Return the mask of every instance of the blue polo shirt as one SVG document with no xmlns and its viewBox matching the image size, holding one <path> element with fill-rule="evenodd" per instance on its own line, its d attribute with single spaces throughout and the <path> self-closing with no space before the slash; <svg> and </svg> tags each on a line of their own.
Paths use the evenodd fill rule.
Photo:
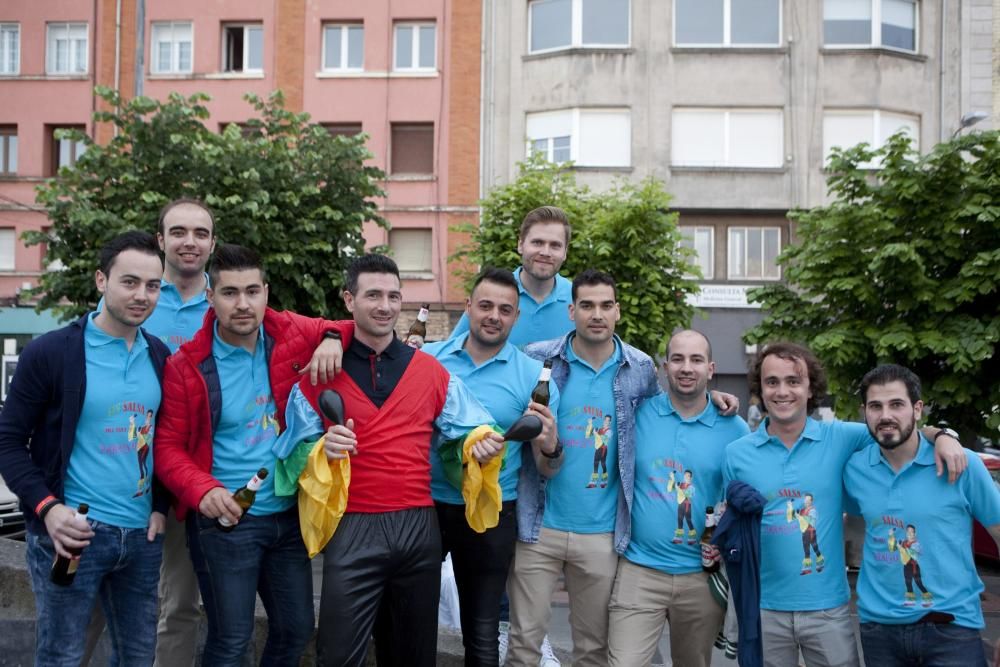
<svg viewBox="0 0 1000 667">
<path fill-rule="evenodd" d="M 631 540 L 624 556 L 634 563 L 672 574 L 687 574 L 701 571 L 700 537 L 704 529 L 706 509 L 723 499 L 722 470 L 727 445 L 750 432 L 743 419 L 737 416 L 723 417 L 709 398 L 705 409 L 696 416 L 684 418 L 675 409 L 668 395 L 664 393 L 647 400 L 639 408 L 636 414 L 635 490 L 631 514 L 632 526 Z"/>
<path fill-rule="evenodd" d="M 86 369 L 86 388 L 64 485 L 64 502 L 73 508 L 84 502 L 90 505 L 89 518 L 122 528 L 146 528 L 152 510 L 153 440 L 155 421 L 161 398 L 161 387 L 150 357 L 147 340 L 138 332 L 130 351 L 124 339 L 112 336 L 100 329 L 93 321 L 99 311 L 94 311 L 88 318 L 84 334 Z"/>
<path fill-rule="evenodd" d="M 564 461 L 558 473 L 546 482 L 543 527 L 564 531 L 588 534 L 614 532 L 620 481 L 617 459 L 617 417 L 615 413 L 614 382 L 622 352 L 616 338 L 614 354 L 597 370 L 573 352 L 571 336 L 566 344 L 566 357 L 569 363 L 569 374 L 562 391 L 557 420 L 559 438 L 564 447 Z"/>
<path fill-rule="evenodd" d="M 957 625 L 978 629 L 985 627 L 978 595 L 985 589 L 978 576 L 971 546 L 973 517 L 985 526 L 1000 524 L 1000 493 L 981 460 L 967 450 L 968 470 L 953 484 L 936 473 L 933 446 L 921 434 L 918 450 L 914 459 L 895 472 L 875 442 L 849 459 L 844 475 L 845 490 L 858 505 L 866 523 L 863 563 L 857 586 L 859 615 L 862 621 L 889 624 L 914 623 L 931 610 L 953 614 Z"/>
<path fill-rule="evenodd" d="M 295 496 L 279 497 L 274 494 L 274 471 L 276 460 L 271 448 L 279 435 L 276 405 L 272 395 L 264 343 L 264 327 L 260 328 L 254 353 L 226 343 L 219 335 L 216 322 L 212 353 L 218 370 L 222 396 L 222 406 L 220 420 L 214 435 L 212 475 L 232 493 L 244 486 L 260 468 L 267 468 L 269 475 L 258 492 L 254 503 L 248 513 L 255 516 L 264 516 L 285 510 L 295 504 Z"/>
<path fill-rule="evenodd" d="M 468 336 L 464 335 L 450 340 L 426 345 L 421 349 L 436 358 L 453 376 L 457 376 L 488 411 L 497 425 L 504 429 L 509 428 L 525 411 L 542 369 L 542 363 L 529 357 L 508 342 L 494 357 L 477 366 L 463 347 Z M 499 476 L 503 501 L 515 500 L 521 460 L 522 442 L 508 442 L 505 449 L 503 466 Z M 449 483 L 444 475 L 440 457 L 436 449 L 431 447 L 431 492 L 434 500 L 454 504 L 465 504 L 461 492 Z M 559 394 L 554 381 L 549 381 L 550 397 L 549 407 L 553 414 L 558 414 Z"/>
<path fill-rule="evenodd" d="M 757 430 L 730 444 L 726 449 L 724 484 L 736 479 L 753 486 L 767 499 L 761 526 L 761 608 L 780 611 L 803 611 L 829 609 L 849 602 L 849 590 L 845 572 L 843 536 L 843 472 L 848 459 L 871 440 L 865 424 L 836 421 L 822 422 L 807 418 L 803 432 L 790 450 L 768 431 L 769 420 L 765 420 Z"/>
<path fill-rule="evenodd" d="M 204 290 L 185 302 L 174 284 L 163 279 L 161 283 L 160 296 L 157 305 L 152 314 L 143 324 L 143 328 L 163 341 L 173 354 L 183 344 L 191 340 L 196 332 L 201 328 L 205 314 L 209 308 Z M 206 285 L 208 285 L 208 275 L 205 273 Z"/>
<path fill-rule="evenodd" d="M 527 344 L 561 337 L 574 329 L 574 323 L 569 319 L 568 307 L 572 300 L 572 282 L 558 274 L 555 277 L 555 286 L 540 304 L 523 288 L 520 278 L 523 267 L 517 269 L 514 273 L 519 292 L 519 316 L 512 330 L 508 342 L 521 349 Z M 447 340 L 452 340 L 463 337 L 469 330 L 468 315 L 464 313 Z"/>
</svg>

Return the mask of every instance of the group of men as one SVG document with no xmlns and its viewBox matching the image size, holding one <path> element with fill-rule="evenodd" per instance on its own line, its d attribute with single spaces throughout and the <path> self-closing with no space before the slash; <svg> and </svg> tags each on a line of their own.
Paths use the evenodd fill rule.
<svg viewBox="0 0 1000 667">
<path fill-rule="evenodd" d="M 86 651 L 82 629 L 98 601 L 106 619 L 116 664 L 192 665 L 199 591 L 209 627 L 202 664 L 239 665 L 250 643 L 257 594 L 269 617 L 262 665 L 296 665 L 315 629 L 311 571 L 293 496 L 279 494 L 273 480 L 279 454 L 322 438 L 328 460 L 351 460 L 346 511 L 325 551 L 316 649 L 319 665 L 363 665 L 373 635 L 379 665 L 435 665 L 441 558 L 452 553 L 467 666 L 504 664 L 528 667 L 540 664 L 555 586 L 563 578 L 569 597 L 574 665 L 649 665 L 667 621 L 674 665 L 707 665 L 726 609 L 714 596 L 702 564 L 721 555 L 700 543 L 707 508 L 723 508 L 730 482 L 750 484 L 764 499 L 760 530 L 760 608 L 764 664 L 859 665 L 843 556 L 844 509 L 866 519 L 864 562 L 858 587 L 862 645 L 868 660 L 902 665 L 947 656 L 969 665 L 983 662 L 978 580 L 968 544 L 973 516 L 1000 539 L 1000 494 L 982 465 L 945 428 L 914 429 L 922 408 L 919 379 L 901 366 L 879 366 L 861 382 L 866 425 L 809 418 L 825 391 L 824 370 L 809 349 L 785 342 L 762 346 L 749 372 L 750 388 L 767 417 L 753 433 L 736 413 L 736 397 L 707 390 L 714 374 L 711 343 L 689 329 L 672 334 L 662 366 L 667 391 L 661 391 L 654 360 L 617 337 L 618 295 L 613 276 L 589 268 L 570 281 L 560 275 L 572 232 L 564 211 L 548 206 L 529 212 L 519 231 L 517 272 L 488 267 L 476 278 L 461 321 L 448 340 L 414 349 L 393 334 L 403 301 L 397 267 L 387 256 L 365 255 L 351 263 L 343 296 L 353 321 L 331 322 L 268 309 L 266 274 L 255 252 L 216 242 L 211 212 L 197 200 L 178 200 L 163 208 L 157 236 L 137 231 L 119 236 L 103 249 L 95 281 L 104 298 L 96 311 L 26 346 L 0 420 L 0 471 L 27 509 L 29 568 L 38 608 L 36 665 L 77 665 Z M 467 443 L 471 466 L 502 458 L 497 525 L 479 533 L 468 522 L 462 492 L 446 472 L 443 441 Z M 542 432 L 530 442 L 504 442 L 500 434 L 525 413 L 538 417 Z M 65 588 L 49 580 L 51 561 L 83 548 L 73 584 Z M 231 495 L 262 469 L 269 471 L 246 515 Z M 337 390 L 344 403 L 344 423 L 331 422 L 318 405 L 323 389 Z M 552 371 L 547 405 L 530 400 L 545 361 Z M 91 506 L 85 522 L 72 509 L 83 502 Z M 501 614 L 509 592 L 509 627 Z"/>
</svg>

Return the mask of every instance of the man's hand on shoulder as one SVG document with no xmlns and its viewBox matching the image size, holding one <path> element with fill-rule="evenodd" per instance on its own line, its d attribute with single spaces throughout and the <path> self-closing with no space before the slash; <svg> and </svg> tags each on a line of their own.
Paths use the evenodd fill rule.
<svg viewBox="0 0 1000 667">
<path fill-rule="evenodd" d="M 59 555 L 69 558 L 73 557 L 68 549 L 80 549 L 89 545 L 89 540 L 94 536 L 94 532 L 84 518 L 78 519 L 76 512 L 64 504 L 58 502 L 45 515 L 44 522 L 48 533 L 53 542 L 55 550 Z"/>
<path fill-rule="evenodd" d="M 710 398 L 723 416 L 732 416 L 736 414 L 739 408 L 739 399 L 735 395 L 715 390 L 710 390 Z"/>
<path fill-rule="evenodd" d="M 309 373 L 310 383 L 314 386 L 319 382 L 325 384 L 334 378 L 335 374 L 341 371 L 344 350 L 341 340 L 327 336 L 316 348 L 309 363 L 301 370 L 300 374 Z"/>
</svg>

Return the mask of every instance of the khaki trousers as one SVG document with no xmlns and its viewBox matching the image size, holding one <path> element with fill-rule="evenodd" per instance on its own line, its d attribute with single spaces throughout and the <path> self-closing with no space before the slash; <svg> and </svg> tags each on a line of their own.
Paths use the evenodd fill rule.
<svg viewBox="0 0 1000 667">
<path fill-rule="evenodd" d="M 588 534 L 572 533 L 542 528 L 537 544 L 517 542 L 511 577 L 508 586 L 511 608 L 510 645 L 506 664 L 515 667 L 536 667 L 541 659 L 540 647 L 547 630 L 551 614 L 551 600 L 560 575 L 564 576 L 570 607 L 569 619 L 573 642 L 572 664 L 576 667 L 606 667 L 607 660 L 608 607 L 617 566 L 618 556 L 613 547 L 613 533 Z"/>
<path fill-rule="evenodd" d="M 632 563 L 622 557 L 620 561 L 610 604 L 609 639 L 609 666 L 614 667 L 637 667 L 651 664 L 665 621 L 669 622 L 671 657 L 673 664 L 685 667 L 710 667 L 714 640 L 724 619 L 725 611 L 715 600 L 710 591 L 707 574 L 700 572 L 691 574 L 673 575 Z"/>
<path fill-rule="evenodd" d="M 195 662 L 200 615 L 199 602 L 200 598 L 197 580 L 187 545 L 185 523 L 177 521 L 171 508 L 167 517 L 159 584 L 160 611 L 157 629 L 157 641 L 154 666 L 159 667 L 192 667 Z"/>
<path fill-rule="evenodd" d="M 800 652 L 807 667 L 856 667 L 860 664 L 854 628 L 856 624 L 850 615 L 849 603 L 840 606 L 819 611 L 788 612 L 763 609 L 761 613 L 762 637 L 765 667 L 798 667 Z"/>
</svg>

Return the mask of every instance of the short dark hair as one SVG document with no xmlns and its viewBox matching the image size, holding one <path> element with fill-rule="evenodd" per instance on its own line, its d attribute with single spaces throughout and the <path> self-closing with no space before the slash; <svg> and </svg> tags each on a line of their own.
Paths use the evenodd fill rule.
<svg viewBox="0 0 1000 667">
<path fill-rule="evenodd" d="M 588 268 L 577 275 L 573 281 L 571 295 L 574 302 L 576 301 L 579 287 L 584 286 L 609 285 L 613 290 L 615 299 L 617 302 L 617 290 L 614 278 L 609 274 L 593 268 Z"/>
<path fill-rule="evenodd" d="M 261 280 L 266 283 L 266 273 L 261 258 L 257 252 L 249 248 L 235 244 L 218 244 L 211 260 L 208 272 L 212 286 L 219 282 L 219 274 L 223 271 L 230 271 L 259 270 L 261 275 Z"/>
<path fill-rule="evenodd" d="M 787 361 L 801 361 L 806 368 L 809 381 L 809 388 L 812 394 L 807 403 L 807 409 L 810 413 L 817 408 L 822 400 L 826 397 L 827 381 L 825 371 L 815 354 L 805 346 L 785 341 L 779 341 L 761 346 L 749 369 L 748 378 L 750 393 L 762 399 L 761 386 L 761 370 L 763 362 L 768 356 L 776 356 Z M 766 404 L 762 402 L 762 406 L 766 411 Z"/>
<path fill-rule="evenodd" d="M 111 270 L 119 254 L 127 250 L 134 250 L 160 258 L 162 263 L 159 246 L 155 237 L 148 232 L 137 230 L 129 230 L 113 238 L 102 247 L 99 253 L 99 268 L 106 277 L 110 275 Z"/>
<path fill-rule="evenodd" d="M 353 294 L 357 292 L 359 275 L 363 273 L 385 273 L 395 275 L 399 280 L 399 269 L 393 259 L 385 255 L 373 253 L 367 253 L 356 258 L 350 263 L 346 271 L 345 290 Z"/>
<path fill-rule="evenodd" d="M 884 385 L 897 381 L 902 382 L 906 388 L 908 396 L 913 404 L 921 399 L 921 382 L 918 376 L 909 369 L 898 364 L 882 364 L 865 374 L 860 384 L 859 393 L 863 404 L 867 403 L 868 388 L 872 385 Z"/>
<path fill-rule="evenodd" d="M 173 200 L 164 205 L 161 209 L 158 217 L 157 230 L 160 235 L 165 235 L 164 220 L 167 214 L 174 208 L 181 205 L 190 205 L 198 207 L 204 210 L 208 215 L 212 223 L 212 236 L 215 237 L 215 217 L 212 211 L 205 202 L 197 198 L 185 197 L 181 197 Z"/>
<path fill-rule="evenodd" d="M 563 225 L 564 229 L 566 245 L 568 246 L 571 238 L 571 225 L 565 211 L 560 208 L 553 206 L 543 206 L 534 209 L 525 216 L 521 224 L 519 231 L 519 239 L 523 240 L 531 227 L 537 224 L 550 223 L 558 223 Z"/>
<path fill-rule="evenodd" d="M 512 272 L 506 269 L 493 267 L 484 267 L 474 281 L 470 295 L 474 292 L 479 285 L 484 282 L 489 282 L 506 287 L 512 288 L 517 293 L 519 293 L 518 284 Z"/>
<path fill-rule="evenodd" d="M 702 337 L 705 342 L 707 349 L 707 361 L 712 361 L 712 346 L 710 341 L 704 333 L 693 329 L 677 329 L 668 340 L 667 351 L 667 355 L 669 358 L 670 350 L 670 342 L 677 336 L 681 334 L 691 333 Z"/>
</svg>

